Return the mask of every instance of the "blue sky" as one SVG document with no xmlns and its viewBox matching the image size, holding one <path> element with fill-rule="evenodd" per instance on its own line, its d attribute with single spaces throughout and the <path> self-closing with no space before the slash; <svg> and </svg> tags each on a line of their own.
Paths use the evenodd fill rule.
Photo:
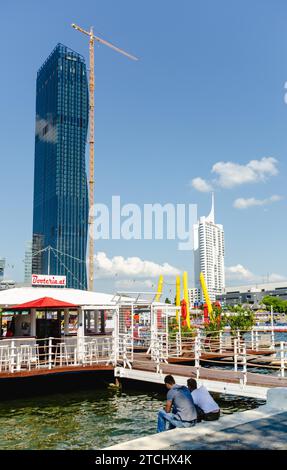
<svg viewBox="0 0 287 470">
<path fill-rule="evenodd" d="M 0 47 L 1 51 L 0 98 L 0 156 L 1 160 L 0 255 L 6 257 L 9 267 L 6 274 L 19 280 L 23 278 L 24 244 L 31 238 L 32 224 L 33 172 L 35 115 L 35 82 L 37 70 L 57 43 L 61 42 L 88 57 L 88 47 L 86 39 L 69 26 L 73 22 L 87 28 L 91 26 L 109 40 L 141 58 L 136 64 L 104 47 L 96 47 L 96 202 L 110 203 L 111 195 L 120 195 L 123 203 L 198 203 L 200 215 L 208 214 L 211 195 L 194 189 L 190 182 L 199 176 L 215 186 L 217 222 L 224 224 L 226 240 L 226 267 L 244 267 L 233 271 L 232 282 L 247 282 L 280 276 L 287 278 L 285 246 L 286 233 L 287 107 L 284 101 L 284 85 L 287 80 L 287 33 L 286 28 L 287 6 L 285 0 L 243 0 L 239 1 L 221 0 L 140 1 L 128 0 L 58 1 L 50 0 L 48 4 L 32 0 L 1 2 Z M 96 251 L 105 252 L 109 260 L 118 254 L 125 259 L 133 256 L 162 265 L 166 262 L 181 270 L 187 269 L 192 276 L 192 253 L 177 251 L 177 241 L 102 241 L 96 243 Z M 249 161 L 256 160 L 261 166 L 263 158 L 272 158 L 274 171 L 256 174 L 227 189 L 221 184 L 212 182 L 217 175 L 210 171 L 217 162 L 230 162 L 237 165 L 232 169 L 243 176 Z M 233 208 L 234 202 L 237 198 L 252 199 L 251 207 L 244 209 Z M 115 278 L 97 280 L 98 289 L 114 289 Z M 146 279 L 140 275 L 137 281 Z"/>
</svg>

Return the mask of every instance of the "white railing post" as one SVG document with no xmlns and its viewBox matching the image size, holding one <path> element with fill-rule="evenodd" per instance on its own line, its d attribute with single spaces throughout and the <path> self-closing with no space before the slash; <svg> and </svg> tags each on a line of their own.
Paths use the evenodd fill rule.
<svg viewBox="0 0 287 470">
<path fill-rule="evenodd" d="M 281 368 L 281 377 L 284 378 L 285 376 L 285 344 L 284 342 L 280 342 L 280 350 Z"/>
<path fill-rule="evenodd" d="M 84 317 L 84 311 L 80 308 L 78 311 L 78 319 L 77 340 L 77 363 L 82 365 L 85 361 L 85 338 Z"/>
<path fill-rule="evenodd" d="M 241 340 L 240 331 L 238 330 L 237 329 L 237 335 L 238 347 L 238 351 L 240 354 Z"/>
<path fill-rule="evenodd" d="M 10 370 L 13 374 L 14 371 L 15 365 L 15 342 L 13 339 L 11 342 L 11 346 L 10 363 Z"/>
<path fill-rule="evenodd" d="M 127 336 L 125 333 L 123 336 L 123 361 L 124 369 L 127 365 L 131 370 L 132 368 L 132 366 L 130 360 L 129 362 L 128 353 L 128 349 Z"/>
<path fill-rule="evenodd" d="M 126 338 L 126 334 L 124 334 L 123 337 L 123 358 L 124 368 L 126 368 L 127 364 L 127 355 Z"/>
<path fill-rule="evenodd" d="M 245 386 L 247 382 L 247 357 L 246 348 L 246 344 L 244 344 L 242 349 L 243 361 L 243 382 Z"/>
<path fill-rule="evenodd" d="M 158 351 L 158 357 L 160 363 L 163 353 L 163 346 L 162 341 L 162 337 L 159 333 L 158 337 L 158 341 L 157 345 Z"/>
<path fill-rule="evenodd" d="M 160 373 L 160 366 L 162 355 L 162 344 L 161 337 L 158 337 L 157 348 L 157 356 L 156 354 L 157 360 L 157 373 Z"/>
<path fill-rule="evenodd" d="M 48 366 L 49 370 L 52 369 L 52 339 L 53 338 L 49 337 L 48 342 Z"/>
<path fill-rule="evenodd" d="M 223 351 L 223 338 L 222 331 L 220 331 L 219 336 L 219 351 L 221 355 Z"/>
<path fill-rule="evenodd" d="M 256 330 L 255 333 L 255 350 L 258 351 L 259 349 L 259 339 L 258 330 Z"/>
<path fill-rule="evenodd" d="M 201 330 L 198 328 L 196 331 L 196 336 L 198 340 L 199 346 L 201 345 Z"/>
<path fill-rule="evenodd" d="M 74 348 L 74 365 L 75 367 L 78 363 L 78 356 L 77 345 L 75 345 Z"/>
<path fill-rule="evenodd" d="M 195 362 L 196 374 L 197 380 L 199 379 L 200 375 L 200 351 L 199 340 L 198 335 L 195 339 L 194 348 L 195 358 Z"/>
<path fill-rule="evenodd" d="M 21 369 L 21 346 L 17 347 L 17 345 L 15 349 L 16 351 L 16 371 L 20 371 Z"/>
<path fill-rule="evenodd" d="M 118 360 L 119 350 L 119 344 L 118 346 L 119 339 L 117 334 L 116 333 L 115 329 L 114 328 L 112 335 L 112 355 L 111 360 L 114 366 L 116 366 Z"/>
<path fill-rule="evenodd" d="M 271 349 L 274 350 L 275 346 L 275 342 L 274 325 L 274 310 L 272 305 L 271 307 Z"/>
<path fill-rule="evenodd" d="M 254 329 L 252 329 L 251 332 L 251 348 L 253 352 L 254 350 Z"/>
<path fill-rule="evenodd" d="M 154 333 L 151 344 L 151 360 L 155 362 L 157 362 L 158 350 L 156 336 Z"/>
<path fill-rule="evenodd" d="M 236 339 L 234 339 L 234 371 L 238 371 L 238 340 Z"/>
<path fill-rule="evenodd" d="M 178 331 L 176 334 L 176 351 L 177 357 L 180 357 L 182 354 L 182 350 L 181 335 Z"/>
<path fill-rule="evenodd" d="M 202 350 L 202 343 L 201 330 L 199 329 L 197 329 L 197 346 L 199 357 L 201 356 Z"/>
<path fill-rule="evenodd" d="M 271 349 L 274 350 L 275 348 L 275 336 L 274 327 L 273 325 L 271 332 Z"/>
<path fill-rule="evenodd" d="M 63 348 L 63 343 L 59 342 L 57 346 L 59 346 L 60 360 L 60 367 L 64 366 L 63 365 L 63 353 L 64 355 Z"/>
</svg>

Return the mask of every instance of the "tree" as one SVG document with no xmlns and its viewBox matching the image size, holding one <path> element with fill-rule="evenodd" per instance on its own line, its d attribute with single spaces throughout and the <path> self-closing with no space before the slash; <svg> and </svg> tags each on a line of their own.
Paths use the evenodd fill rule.
<svg viewBox="0 0 287 470">
<path fill-rule="evenodd" d="M 231 327 L 231 332 L 234 336 L 238 330 L 243 332 L 251 330 L 255 323 L 255 317 L 254 313 L 250 310 L 243 310 L 245 311 L 236 312 L 231 315 L 227 316 L 226 317 L 226 324 Z"/>
<path fill-rule="evenodd" d="M 287 313 L 287 301 L 285 300 L 280 299 L 277 297 L 269 296 L 265 296 L 262 301 L 265 306 L 270 309 L 271 309 L 271 306 L 273 306 L 274 312 L 281 313 Z"/>
<path fill-rule="evenodd" d="M 165 301 L 166 304 L 171 304 L 171 302 L 169 298 L 166 298 Z"/>
</svg>

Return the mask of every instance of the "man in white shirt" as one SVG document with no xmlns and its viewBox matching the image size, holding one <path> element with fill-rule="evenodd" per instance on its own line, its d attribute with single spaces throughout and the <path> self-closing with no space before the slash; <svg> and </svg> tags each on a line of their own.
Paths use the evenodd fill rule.
<svg viewBox="0 0 287 470">
<path fill-rule="evenodd" d="M 198 422 L 202 420 L 207 421 L 214 421 L 219 419 L 220 415 L 220 408 L 214 400 L 208 391 L 204 386 L 197 388 L 197 383 L 195 379 L 191 378 L 192 379 L 188 379 L 187 384 L 188 388 L 191 393 L 193 400 L 197 410 Z"/>
</svg>

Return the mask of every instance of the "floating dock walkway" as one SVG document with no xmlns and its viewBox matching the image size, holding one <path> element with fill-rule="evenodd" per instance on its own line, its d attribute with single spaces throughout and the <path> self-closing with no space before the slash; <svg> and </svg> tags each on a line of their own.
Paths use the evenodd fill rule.
<svg viewBox="0 0 287 470">
<path fill-rule="evenodd" d="M 134 359 L 132 368 L 124 367 L 115 367 L 115 376 L 124 379 L 163 384 L 165 375 L 169 374 L 173 375 L 179 384 L 186 385 L 187 379 L 191 377 L 198 378 L 198 382 L 204 385 L 211 391 L 215 392 L 261 399 L 266 399 L 267 395 L 268 389 L 279 387 L 287 387 L 287 377 L 280 377 L 271 375 L 255 373 L 244 373 L 239 371 L 201 367 L 199 369 L 193 366 L 164 363 L 160 364 L 160 373 L 157 372 L 156 366 L 145 354 L 134 354 Z"/>
</svg>

